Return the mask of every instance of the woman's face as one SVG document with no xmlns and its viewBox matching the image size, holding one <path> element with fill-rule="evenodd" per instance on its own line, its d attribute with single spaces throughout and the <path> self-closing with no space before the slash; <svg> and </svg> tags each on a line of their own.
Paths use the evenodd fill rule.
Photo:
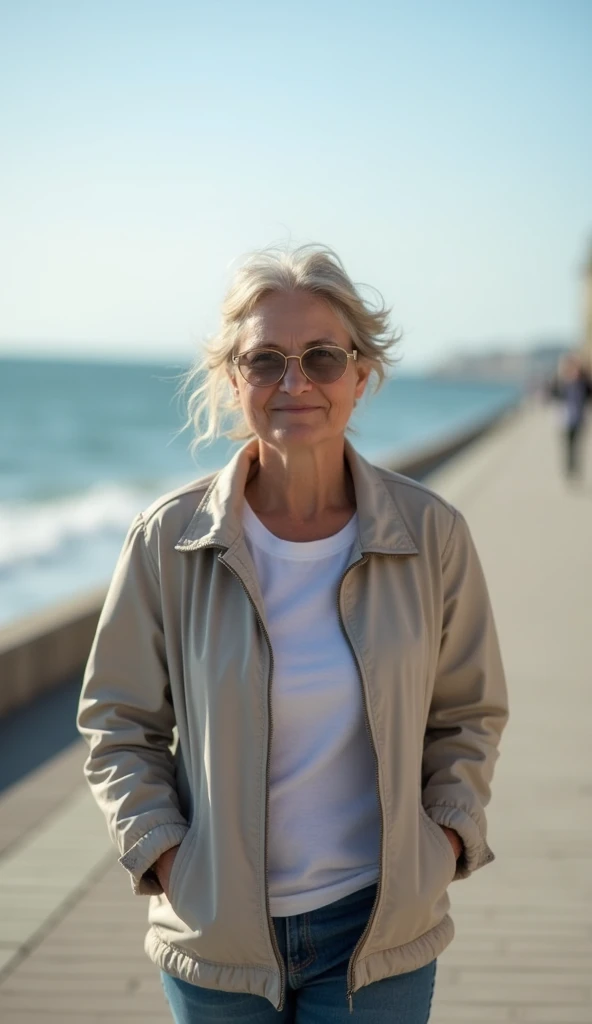
<svg viewBox="0 0 592 1024">
<path fill-rule="evenodd" d="M 275 447 L 312 446 L 343 435 L 356 402 L 364 392 L 371 368 L 363 361 L 349 359 L 343 376 L 331 384 L 315 384 L 304 375 L 297 359 L 289 359 L 284 377 L 279 383 L 264 387 L 249 385 L 235 367 L 232 383 L 249 429 L 263 441 Z M 306 291 L 269 293 L 256 305 L 245 327 L 237 354 L 259 348 L 275 349 L 287 355 L 301 355 L 313 343 L 336 345 L 352 353 L 353 347 L 348 332 L 327 302 Z"/>
</svg>

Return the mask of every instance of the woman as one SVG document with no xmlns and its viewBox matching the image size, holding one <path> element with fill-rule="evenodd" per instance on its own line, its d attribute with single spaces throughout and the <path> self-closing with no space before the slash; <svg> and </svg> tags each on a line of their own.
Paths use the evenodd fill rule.
<svg viewBox="0 0 592 1024">
<path fill-rule="evenodd" d="M 335 254 L 318 246 L 253 254 L 236 277 L 223 306 L 221 331 L 209 351 L 206 382 L 189 403 L 202 438 L 215 435 L 228 400 L 251 439 L 222 471 L 161 498 L 132 524 L 109 591 L 87 668 L 79 710 L 79 727 L 91 747 L 85 770 L 136 893 L 151 895 L 146 952 L 160 967 L 165 992 L 176 1022 L 340 1022 L 357 1013 L 367 1024 L 424 1024 L 429 1016 L 438 956 L 454 937 L 447 886 L 491 861 L 484 810 L 507 709 L 503 672 L 486 586 L 466 524 L 457 511 L 415 481 L 369 465 L 344 438 L 350 417 L 373 372 L 381 380 L 389 355 L 388 311 L 365 303 Z"/>
</svg>

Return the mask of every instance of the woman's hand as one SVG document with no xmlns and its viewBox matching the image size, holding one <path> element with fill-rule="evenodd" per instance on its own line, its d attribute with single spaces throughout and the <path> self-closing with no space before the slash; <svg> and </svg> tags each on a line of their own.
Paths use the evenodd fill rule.
<svg viewBox="0 0 592 1024">
<path fill-rule="evenodd" d="M 458 859 L 463 850 L 463 845 L 462 841 L 456 832 L 452 829 L 446 826 L 440 825 L 439 827 L 442 829 L 453 848 L 456 861 Z"/>
<path fill-rule="evenodd" d="M 157 860 L 154 865 L 154 870 L 163 889 L 165 895 L 169 899 L 169 882 L 172 866 L 179 849 L 180 843 L 163 853 Z"/>
</svg>

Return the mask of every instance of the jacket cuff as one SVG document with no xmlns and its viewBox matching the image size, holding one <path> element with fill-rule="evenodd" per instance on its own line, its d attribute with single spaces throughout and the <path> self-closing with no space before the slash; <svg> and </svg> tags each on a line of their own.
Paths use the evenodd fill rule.
<svg viewBox="0 0 592 1024">
<path fill-rule="evenodd" d="M 463 843 L 463 851 L 457 861 L 457 868 L 453 881 L 467 877 L 474 871 L 492 862 L 495 857 L 477 823 L 466 811 L 452 805 L 438 803 L 424 808 L 429 817 L 438 825 L 444 825 L 456 831 Z"/>
<path fill-rule="evenodd" d="M 119 862 L 130 873 L 132 888 L 135 895 L 160 895 L 163 891 L 155 872 L 150 870 L 161 854 L 174 846 L 181 843 L 189 829 L 188 824 L 174 823 L 167 823 L 153 828 L 139 839 L 123 856 L 119 858 Z"/>
</svg>

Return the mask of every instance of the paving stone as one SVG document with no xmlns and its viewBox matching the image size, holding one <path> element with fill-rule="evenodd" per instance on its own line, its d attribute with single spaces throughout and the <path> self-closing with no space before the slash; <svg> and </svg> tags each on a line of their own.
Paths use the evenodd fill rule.
<svg viewBox="0 0 592 1024">
<path fill-rule="evenodd" d="M 455 1022 L 470 1022 L 470 1024 L 500 1024 L 500 1022 L 509 1022 L 513 1020 L 511 1008 L 506 1007 L 485 1005 L 478 1002 L 456 1006 L 448 1006 L 440 1005 L 436 999 L 433 1005 L 430 1017 L 429 1024 L 455 1024 Z"/>
<path fill-rule="evenodd" d="M 4 1016 L 8 1011 L 23 1010 L 31 1012 L 40 1012 L 73 1014 L 78 1012 L 80 1021 L 86 1021 L 86 1013 L 104 1014 L 106 1022 L 112 1013 L 130 1013 L 141 1014 L 146 1011 L 153 1012 L 155 1008 L 159 1009 L 157 999 L 162 1007 L 166 1009 L 166 1002 L 163 993 L 132 993 L 127 995 L 112 993 L 109 988 L 104 988 L 100 993 L 90 992 L 85 993 L 55 992 L 47 993 L 24 990 L 15 993 L 0 991 L 0 1019 L 4 1023 Z"/>
<path fill-rule="evenodd" d="M 486 977 L 480 976 L 473 983 L 443 988 L 440 997 L 442 1004 L 482 1003 L 509 1006 L 524 1004 L 531 1005 L 563 1002 L 566 1005 L 591 1006 L 591 996 L 590 981 L 573 986 L 567 978 L 563 984 L 547 983 L 546 979 L 537 981 L 533 984 L 525 983 L 519 978 L 515 980 L 506 978 L 500 983 L 496 984 L 490 981 Z"/>
<path fill-rule="evenodd" d="M 172 1018 L 166 1006 L 161 1010 L 153 1007 L 140 1009 L 136 1012 L 133 1008 L 120 1013 L 89 1012 L 86 1008 L 82 1009 L 80 1005 L 56 1012 L 49 1012 L 45 1009 L 35 1011 L 13 1010 L 3 1010 L 2 1024 L 145 1024 L 171 1024 Z"/>
<path fill-rule="evenodd" d="M 579 1007 L 560 1004 L 531 1007 L 519 1007 L 513 1019 L 517 1022 L 530 1022 L 530 1024 L 589 1024 L 592 1020 L 592 1003 L 585 1006 Z"/>
</svg>

